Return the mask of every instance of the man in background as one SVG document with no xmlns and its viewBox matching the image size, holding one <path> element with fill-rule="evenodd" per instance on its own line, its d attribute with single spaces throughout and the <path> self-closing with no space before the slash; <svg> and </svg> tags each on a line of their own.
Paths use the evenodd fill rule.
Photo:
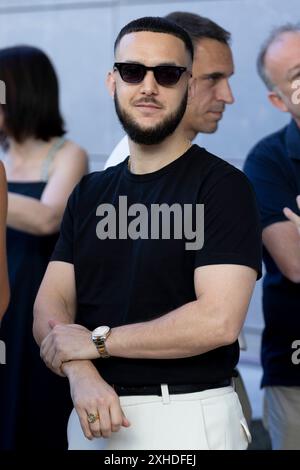
<svg viewBox="0 0 300 470">
<path fill-rule="evenodd" d="M 262 358 L 263 374 L 262 385 L 265 389 L 264 422 L 269 431 L 273 449 L 300 449 L 300 370 L 297 361 L 293 360 L 294 346 L 299 339 L 300 325 L 299 307 L 300 303 L 300 235 L 297 229 L 299 209 L 296 203 L 296 196 L 300 194 L 300 112 L 299 99 L 300 57 L 300 25 L 286 25 L 274 30 L 263 45 L 258 57 L 258 72 L 268 89 L 268 97 L 272 105 L 281 111 L 288 113 L 292 119 L 290 123 L 282 129 L 263 139 L 252 149 L 246 161 L 245 172 L 252 182 L 256 191 L 260 210 L 263 231 L 264 259 L 266 270 L 263 287 L 263 306 L 265 325 L 262 340 Z"/>
</svg>

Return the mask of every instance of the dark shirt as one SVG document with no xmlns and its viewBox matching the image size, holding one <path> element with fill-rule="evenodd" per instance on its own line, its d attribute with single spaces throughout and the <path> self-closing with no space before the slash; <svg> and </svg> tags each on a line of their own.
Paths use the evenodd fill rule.
<svg viewBox="0 0 300 470">
<path fill-rule="evenodd" d="M 263 386 L 270 385 L 294 386 L 300 385 L 300 367 L 293 364 L 292 359 L 293 350 L 292 345 L 293 341 L 300 338 L 300 285 L 290 281 L 282 274 L 266 249 L 264 247 L 263 256 L 266 269 L 263 285 L 263 308 L 265 324 L 262 341 Z M 283 208 L 288 207 L 299 214 L 296 202 L 296 197 L 300 192 L 300 130 L 293 120 L 288 126 L 260 141 L 251 151 L 246 161 L 244 170 L 254 186 L 260 211 L 263 229 L 274 223 L 287 220 L 283 213 Z"/>
<path fill-rule="evenodd" d="M 103 171 L 86 176 L 71 195 L 63 220 L 60 238 L 52 258 L 74 264 L 77 294 L 77 313 L 76 322 L 84 325 L 91 330 L 98 326 L 106 324 L 112 327 L 154 319 L 196 299 L 194 284 L 194 271 L 197 267 L 216 264 L 236 264 L 248 266 L 260 272 L 260 231 L 254 193 L 244 173 L 195 145 L 183 155 L 158 171 L 146 174 L 132 174 L 127 167 L 127 161 Z M 105 219 L 96 215 L 97 207 L 104 203 L 114 204 L 118 212 L 119 196 L 127 196 L 127 204 L 142 203 L 148 208 L 149 227 L 152 221 L 150 208 L 155 204 L 192 204 L 194 220 L 196 204 L 205 204 L 205 237 L 203 249 L 186 250 L 186 238 L 154 239 L 99 239 L 96 235 L 97 224 Z M 164 383 L 174 384 L 197 383 L 213 383 L 231 377 L 239 356 L 238 341 L 231 345 L 219 348 L 198 356 L 180 359 L 131 359 L 114 357 L 94 362 L 106 382 L 122 385 L 146 385 Z M 128 217 L 131 222 L 136 217 Z"/>
</svg>

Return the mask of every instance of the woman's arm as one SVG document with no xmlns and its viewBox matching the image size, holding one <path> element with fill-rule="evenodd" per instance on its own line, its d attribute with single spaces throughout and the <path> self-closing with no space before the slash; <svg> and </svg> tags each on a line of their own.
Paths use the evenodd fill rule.
<svg viewBox="0 0 300 470">
<path fill-rule="evenodd" d="M 72 142 L 67 141 L 64 145 L 58 152 L 54 160 L 50 177 L 40 200 L 34 198 L 12 193 L 8 193 L 8 209 L 7 226 L 20 230 L 36 235 L 46 235 L 56 233 L 59 229 L 62 217 L 68 198 L 74 187 L 87 172 L 88 166 L 87 156 L 85 152 Z"/>
<path fill-rule="evenodd" d="M 9 286 L 7 269 L 6 250 L 6 226 L 7 204 L 7 190 L 4 167 L 0 161 L 0 322 L 7 308 L 9 301 Z"/>
</svg>

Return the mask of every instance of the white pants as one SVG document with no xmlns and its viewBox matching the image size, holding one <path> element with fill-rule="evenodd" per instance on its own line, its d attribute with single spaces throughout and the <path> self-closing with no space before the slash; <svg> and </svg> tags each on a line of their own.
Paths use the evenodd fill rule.
<svg viewBox="0 0 300 470">
<path fill-rule="evenodd" d="M 85 438 L 75 408 L 71 413 L 68 425 L 68 434 L 69 450 L 136 450 L 145 449 L 170 450 L 231 449 L 242 450 L 247 448 L 251 438 L 237 395 L 231 386 L 194 393 L 169 395 L 167 385 L 161 385 L 163 396 L 126 396 L 120 397 L 121 406 L 132 425 L 128 428 L 121 428 L 120 432 L 112 433 L 111 438 L 95 438 L 91 441 Z"/>
</svg>

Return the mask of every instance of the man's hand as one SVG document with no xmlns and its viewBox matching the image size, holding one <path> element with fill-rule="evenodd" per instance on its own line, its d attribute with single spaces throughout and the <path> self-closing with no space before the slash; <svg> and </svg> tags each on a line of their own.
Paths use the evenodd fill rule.
<svg viewBox="0 0 300 470">
<path fill-rule="evenodd" d="M 99 358 L 99 354 L 91 338 L 91 332 L 86 328 L 77 324 L 59 324 L 51 320 L 50 319 L 49 325 L 52 329 L 50 332 L 42 342 L 41 347 L 41 356 L 48 367 L 58 375 L 63 375 L 61 371 L 62 363 L 73 360 L 94 359 Z"/>
<path fill-rule="evenodd" d="M 68 363 L 64 363 L 62 367 L 63 371 L 69 378 L 71 394 L 74 406 L 79 417 L 80 423 L 85 437 L 91 440 L 94 437 L 102 437 L 106 438 L 110 437 L 112 432 L 118 432 L 122 426 L 127 428 L 131 425 L 122 410 L 119 399 L 113 388 L 102 379 L 94 365 L 89 361 L 73 361 Z M 89 413 L 98 418 L 91 424 L 88 420 Z"/>
<path fill-rule="evenodd" d="M 289 208 L 285 207 L 283 210 L 285 216 L 292 222 L 293 222 L 297 229 L 300 235 L 300 216 L 299 216 Z M 296 199 L 299 210 L 300 210 L 300 195 L 298 195 Z"/>
</svg>

